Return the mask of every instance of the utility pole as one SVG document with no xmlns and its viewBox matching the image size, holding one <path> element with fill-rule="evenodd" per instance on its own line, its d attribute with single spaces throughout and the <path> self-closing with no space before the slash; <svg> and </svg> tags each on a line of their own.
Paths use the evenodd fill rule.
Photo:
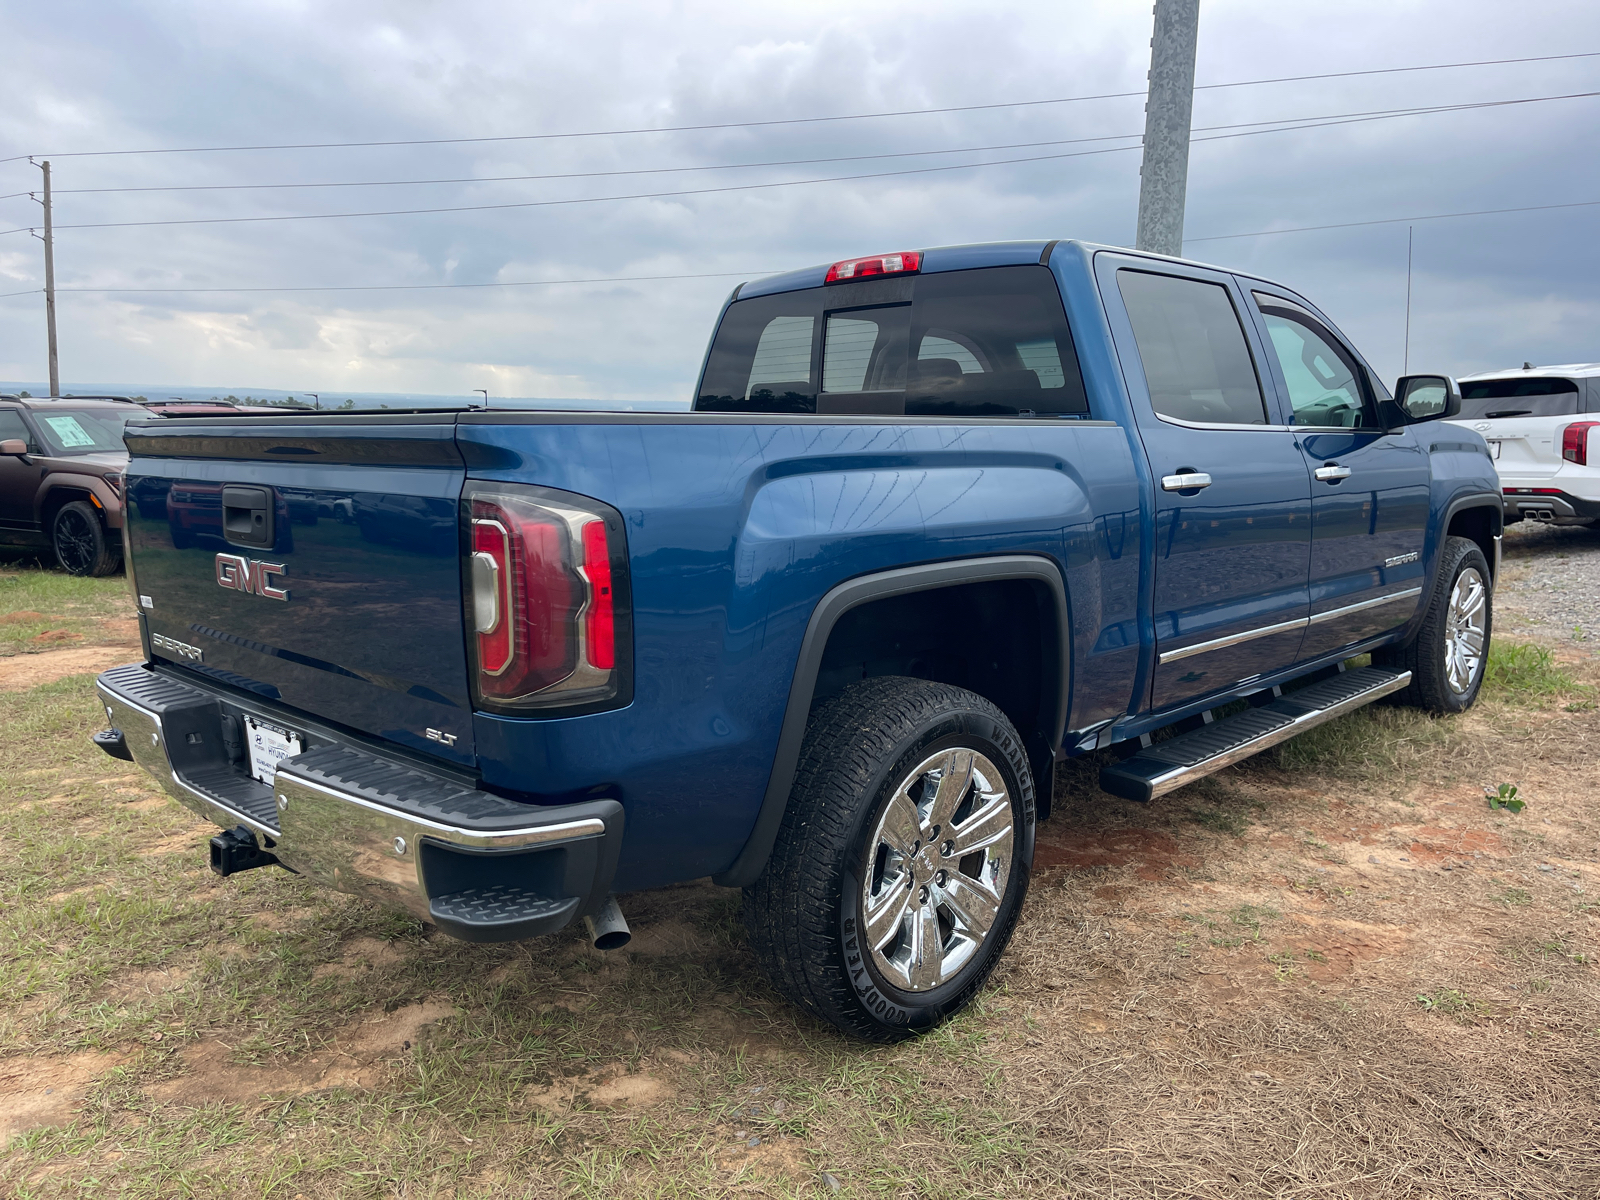
<svg viewBox="0 0 1600 1200">
<path fill-rule="evenodd" d="M 48 349 L 48 365 L 50 396 L 54 398 L 60 396 L 57 343 L 53 254 L 53 224 L 50 163 L 45 161 L 39 164 L 43 173 L 43 188 L 45 287 Z"/>
<path fill-rule="evenodd" d="M 1156 0 L 1148 85 L 1136 249 L 1180 257 L 1182 250 L 1198 20 L 1199 0 Z"/>
</svg>

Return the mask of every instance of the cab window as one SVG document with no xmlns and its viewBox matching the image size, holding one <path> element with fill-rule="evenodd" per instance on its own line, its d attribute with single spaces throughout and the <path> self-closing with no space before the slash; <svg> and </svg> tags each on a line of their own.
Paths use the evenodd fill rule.
<svg viewBox="0 0 1600 1200">
<path fill-rule="evenodd" d="M 1334 334 L 1313 314 L 1295 303 L 1258 291 L 1253 296 L 1267 327 L 1270 346 L 1286 382 L 1292 413 L 1292 424 L 1299 426 L 1349 428 L 1369 427 L 1371 410 L 1363 387 L 1364 371 Z"/>
<path fill-rule="evenodd" d="M 1088 415 L 1087 398 L 1059 290 L 1048 267 L 1014 266 L 939 273 L 821 288 L 738 301 L 730 305 L 715 336 L 695 408 L 700 411 L 864 413 L 959 417 Z"/>
</svg>

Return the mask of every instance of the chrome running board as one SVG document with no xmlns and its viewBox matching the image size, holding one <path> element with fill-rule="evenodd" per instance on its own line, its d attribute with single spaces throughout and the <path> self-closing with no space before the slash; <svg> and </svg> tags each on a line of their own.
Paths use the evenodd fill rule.
<svg viewBox="0 0 1600 1200">
<path fill-rule="evenodd" d="M 1145 802 L 1206 776 L 1407 686 L 1412 674 L 1368 667 L 1346 672 L 1193 731 L 1146 747 L 1122 762 L 1102 769 L 1099 781 L 1102 790 L 1129 800 Z"/>
</svg>

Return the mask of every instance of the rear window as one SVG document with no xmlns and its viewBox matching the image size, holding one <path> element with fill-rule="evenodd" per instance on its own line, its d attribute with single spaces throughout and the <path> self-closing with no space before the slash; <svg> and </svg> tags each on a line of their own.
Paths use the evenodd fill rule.
<svg viewBox="0 0 1600 1200">
<path fill-rule="evenodd" d="M 1045 266 L 1023 266 L 972 270 L 857 283 L 737 301 L 728 308 L 714 340 L 695 407 L 700 411 L 791 413 L 882 413 L 960 417 L 1088 414 L 1088 405 L 1073 343 L 1054 278 Z"/>
<path fill-rule="evenodd" d="M 1514 378 L 1474 381 L 1461 383 L 1462 403 L 1459 419 L 1502 419 L 1533 416 L 1565 416 L 1578 414 L 1581 410 L 1577 382 L 1567 379 L 1546 377 Z"/>
<path fill-rule="evenodd" d="M 68 456 L 92 453 L 124 450 L 123 429 L 130 417 L 146 415 L 143 410 L 130 405 L 130 412 L 102 410 L 63 410 L 35 411 L 35 421 L 46 444 L 48 453 L 54 456 Z"/>
</svg>

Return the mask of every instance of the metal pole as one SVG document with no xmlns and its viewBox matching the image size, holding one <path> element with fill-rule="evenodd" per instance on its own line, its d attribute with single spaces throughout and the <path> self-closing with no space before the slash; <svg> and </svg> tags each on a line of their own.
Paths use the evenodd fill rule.
<svg viewBox="0 0 1600 1200">
<path fill-rule="evenodd" d="M 1405 320 L 1405 333 L 1403 367 L 1403 374 L 1409 374 L 1409 334 L 1411 313 L 1413 226 L 1408 226 L 1408 243 Z"/>
<path fill-rule="evenodd" d="M 60 396 L 57 343 L 53 251 L 53 231 L 50 163 L 46 160 L 40 164 L 43 174 L 44 247 L 49 386 L 51 398 Z"/>
<path fill-rule="evenodd" d="M 1136 249 L 1181 257 L 1182 249 L 1197 35 L 1199 0 L 1156 0 L 1148 85 Z"/>
</svg>

